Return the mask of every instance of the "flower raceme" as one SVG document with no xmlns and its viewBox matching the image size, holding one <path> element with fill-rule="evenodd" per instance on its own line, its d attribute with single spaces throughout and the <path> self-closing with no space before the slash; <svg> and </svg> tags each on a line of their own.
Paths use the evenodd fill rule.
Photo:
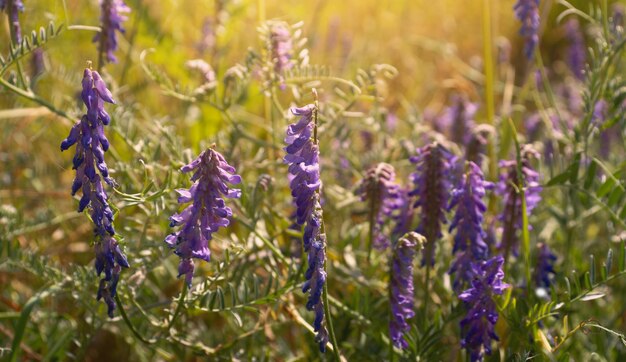
<svg viewBox="0 0 626 362">
<path fill-rule="evenodd" d="M 435 241 L 442 236 L 441 227 L 446 221 L 445 213 L 450 195 L 450 172 L 454 157 L 447 149 L 437 142 L 433 143 L 418 149 L 418 154 L 410 159 L 416 166 L 416 172 L 410 175 L 415 188 L 408 195 L 418 197 L 413 208 L 420 208 L 420 223 L 416 231 L 424 236 L 427 240 L 424 255 L 422 261 L 422 266 L 427 263 L 434 264 L 435 246 Z"/>
<path fill-rule="evenodd" d="M 539 35 L 538 35 L 540 24 L 539 8 L 540 0 L 518 0 L 514 7 L 515 14 L 517 18 L 522 24 L 519 34 L 525 38 L 525 43 L 524 52 L 529 61 L 533 57 L 535 49 L 539 41 Z"/>
<path fill-rule="evenodd" d="M 400 196 L 400 189 L 399 185 L 395 183 L 395 171 L 392 165 L 385 163 L 381 163 L 371 167 L 368 171 L 356 190 L 356 194 L 360 196 L 361 200 L 370 202 L 370 208 L 371 216 L 370 220 L 373 224 L 373 238 L 372 242 L 374 247 L 381 250 L 387 248 L 390 244 L 389 236 L 383 232 L 386 221 L 392 217 L 395 210 L 397 210 L 402 206 Z"/>
<path fill-rule="evenodd" d="M 19 12 L 24 12 L 24 6 L 22 0 L 0 0 L 0 10 L 4 10 L 8 14 L 11 29 L 12 37 L 12 41 L 16 44 L 20 44 L 22 40 L 21 31 L 21 27 L 19 21 Z"/>
<path fill-rule="evenodd" d="M 103 298 L 108 306 L 108 313 L 112 318 L 115 307 L 114 299 L 121 267 L 129 267 L 127 259 L 114 236 L 116 235 L 113 223 L 113 213 L 108 203 L 108 197 L 102 181 L 111 186 L 114 184 L 103 156 L 110 146 L 104 132 L 104 126 L 110 124 L 110 117 L 104 108 L 104 103 L 114 103 L 111 93 L 97 71 L 85 68 L 82 84 L 81 98 L 87 107 L 87 113 L 81 117 L 80 121 L 73 126 L 68 137 L 61 144 L 61 150 L 64 151 L 75 145 L 75 155 L 73 159 L 73 168 L 77 172 L 71 188 L 72 196 L 82 189 L 82 196 L 79 202 L 78 212 L 89 208 L 91 219 L 94 225 L 96 261 L 95 266 L 98 275 L 104 272 L 105 276 L 100 282 L 97 299 Z"/>
<path fill-rule="evenodd" d="M 499 165 L 503 172 L 500 176 L 496 191 L 504 200 L 504 207 L 503 211 L 498 218 L 503 224 L 502 240 L 497 248 L 505 250 L 505 259 L 511 251 L 514 255 L 518 255 L 519 241 L 519 231 L 523 228 L 522 201 L 520 187 L 523 187 L 526 204 L 526 212 L 529 216 L 533 210 L 541 200 L 541 192 L 542 188 L 539 183 L 539 174 L 531 167 L 530 160 L 533 157 L 539 157 L 537 152 L 526 144 L 521 151 L 521 171 L 522 181 L 518 176 L 518 165 L 516 160 L 502 160 Z"/>
<path fill-rule="evenodd" d="M 303 292 L 309 292 L 309 297 L 306 305 L 307 309 L 315 312 L 314 329 L 317 334 L 316 341 L 319 345 L 320 350 L 324 353 L 329 337 L 325 324 L 324 306 L 322 299 L 323 290 L 326 279 L 326 272 L 324 267 L 326 262 L 326 237 L 321 228 L 323 220 L 319 194 L 321 187 L 318 144 L 312 137 L 315 125 L 313 121 L 317 111 L 315 105 L 308 105 L 303 107 L 291 109 L 293 114 L 301 117 L 298 121 L 288 126 L 285 141 L 287 145 L 284 149 L 287 153 L 283 161 L 289 165 L 288 172 L 292 176 L 290 184 L 291 192 L 296 205 L 296 222 L 300 225 L 306 224 L 303 235 L 303 246 L 308 255 L 308 268 L 304 275 L 306 280 L 303 286 Z"/>
<path fill-rule="evenodd" d="M 497 307 L 492 298 L 496 295 L 501 295 L 510 285 L 503 282 L 504 274 L 502 268 L 504 260 L 500 255 L 491 259 L 472 264 L 471 269 L 472 280 L 470 288 L 459 294 L 459 299 L 463 301 L 467 309 L 467 314 L 460 322 L 462 338 L 460 345 L 468 351 L 471 361 L 481 361 L 485 353 L 491 355 L 491 342 L 499 339 L 495 333 L 495 325 L 498 319 Z"/>
<path fill-rule="evenodd" d="M 410 330 L 410 326 L 407 320 L 415 316 L 414 307 L 413 261 L 417 249 L 422 249 L 424 238 L 416 232 L 409 232 L 399 239 L 393 249 L 391 265 L 390 290 L 391 317 L 389 326 L 390 330 L 390 338 L 395 346 L 403 349 L 409 347 L 404 335 Z"/>
<path fill-rule="evenodd" d="M 93 39 L 93 42 L 100 42 L 100 53 L 106 53 L 107 62 L 116 63 L 117 59 L 114 54 L 118 47 L 117 32 L 124 33 L 125 29 L 123 28 L 122 23 L 127 20 L 126 14 L 132 10 L 125 4 L 123 0 L 100 0 L 101 10 L 101 16 L 100 18 L 102 31 L 97 34 Z"/>
<path fill-rule="evenodd" d="M 209 242 L 212 238 L 212 234 L 222 227 L 228 226 L 232 211 L 229 207 L 225 206 L 224 198 L 238 198 L 242 195 L 240 190 L 229 188 L 228 184 L 239 184 L 241 180 L 234 167 L 228 164 L 222 155 L 212 147 L 203 152 L 194 160 L 180 169 L 184 173 L 194 172 L 191 178 L 193 183 L 189 189 L 176 189 L 179 195 L 178 202 L 184 204 L 191 202 L 184 210 L 170 217 L 170 227 L 183 226 L 180 230 L 170 234 L 165 240 L 169 247 L 175 249 L 174 253 L 180 257 L 178 276 L 185 275 L 185 281 L 190 287 L 195 269 L 192 258 L 210 261 L 210 255 Z"/>
<path fill-rule="evenodd" d="M 454 289 L 458 292 L 462 286 L 467 286 L 471 282 L 472 274 L 471 264 L 486 259 L 489 252 L 489 246 L 486 242 L 487 235 L 483 228 L 483 215 L 487 208 L 483 200 L 486 189 L 493 189 L 493 184 L 484 180 L 483 174 L 479 167 L 474 162 L 467 162 L 467 169 L 458 188 L 453 191 L 448 210 L 457 210 L 449 228 L 450 232 L 455 231 L 453 253 L 458 255 L 451 267 L 450 273 L 455 274 Z"/>
</svg>

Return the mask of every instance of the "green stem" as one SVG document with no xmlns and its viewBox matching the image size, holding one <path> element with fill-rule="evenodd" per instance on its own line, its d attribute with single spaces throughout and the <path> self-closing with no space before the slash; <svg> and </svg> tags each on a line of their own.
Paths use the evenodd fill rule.
<svg viewBox="0 0 626 362">
<path fill-rule="evenodd" d="M 135 328 L 128 317 L 126 313 L 118 293 L 115 295 L 115 299 L 119 308 L 120 313 L 125 323 L 129 328 L 135 337 L 143 343 L 148 345 L 156 343 L 158 341 L 151 339 L 153 340 L 147 340 L 142 337 Z"/>
<path fill-rule="evenodd" d="M 16 94 L 41 105 L 47 108 L 52 112 L 66 119 L 71 120 L 73 119 L 64 112 L 56 108 L 45 100 L 41 98 L 31 91 L 24 90 L 10 83 L 4 79 L 0 77 L 0 84 L 5 87 L 9 90 Z"/>
<path fill-rule="evenodd" d="M 331 343 L 333 347 L 333 353 L 337 361 L 341 361 L 340 356 L 338 344 L 337 342 L 333 324 L 330 309 L 328 297 L 328 278 L 324 284 L 323 291 L 323 296 L 324 310 L 327 322 Z M 325 272 L 327 269 L 327 262 L 325 262 L 324 266 Z"/>
<path fill-rule="evenodd" d="M 171 329 L 181 311 L 184 304 L 184 299 L 187 293 L 188 289 L 188 284 L 185 282 L 183 282 L 183 290 L 182 288 L 181 294 L 179 298 L 177 307 L 172 317 L 172 318 L 168 324 L 167 329 Z"/>
</svg>

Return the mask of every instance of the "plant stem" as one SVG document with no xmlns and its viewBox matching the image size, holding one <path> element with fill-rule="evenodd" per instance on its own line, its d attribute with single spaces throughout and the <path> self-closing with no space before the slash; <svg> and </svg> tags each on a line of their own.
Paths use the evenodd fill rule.
<svg viewBox="0 0 626 362">
<path fill-rule="evenodd" d="M 130 321 L 126 313 L 120 298 L 119 297 L 119 293 L 116 293 L 115 298 L 116 301 L 119 308 L 120 313 L 125 323 L 129 328 L 135 337 L 143 343 L 148 345 L 156 343 L 156 340 L 147 340 L 142 337 L 135 328 Z"/>
<path fill-rule="evenodd" d="M 337 361 L 341 361 L 340 356 L 338 344 L 337 342 L 331 315 L 328 297 L 328 284 L 326 281 L 323 288 L 323 296 L 324 310 L 327 322 L 331 343 L 333 347 L 333 352 L 335 357 Z M 325 262 L 324 266 L 325 272 L 327 269 L 327 262 Z"/>
<path fill-rule="evenodd" d="M 185 282 L 183 282 L 183 286 L 176 310 L 175 311 L 172 317 L 172 318 L 168 324 L 167 328 L 168 330 L 172 327 L 181 311 L 184 304 L 184 299 L 187 293 L 188 289 L 188 284 Z"/>
<path fill-rule="evenodd" d="M 493 61 L 492 36 L 491 1 L 492 0 L 483 0 L 483 20 L 482 24 L 483 38 L 483 53 L 484 61 L 485 83 L 485 100 L 487 123 L 493 126 L 495 122 L 495 104 L 494 93 L 495 77 Z M 488 154 L 490 159 L 489 166 L 489 175 L 490 179 L 495 180 L 497 176 L 496 157 L 494 143 L 489 141 L 488 146 Z M 495 200 L 492 196 L 492 201 Z"/>
<path fill-rule="evenodd" d="M 47 108 L 52 112 L 64 118 L 72 121 L 72 118 L 64 112 L 56 108 L 45 100 L 41 98 L 31 91 L 24 90 L 10 83 L 4 79 L 0 77 L 0 84 L 8 89 L 14 93 L 27 99 L 35 102 Z"/>
</svg>

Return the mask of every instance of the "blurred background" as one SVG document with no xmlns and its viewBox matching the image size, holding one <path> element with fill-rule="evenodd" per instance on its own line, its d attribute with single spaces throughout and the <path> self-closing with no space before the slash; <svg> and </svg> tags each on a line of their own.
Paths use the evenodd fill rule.
<svg viewBox="0 0 626 362">
<path fill-rule="evenodd" d="M 211 140 L 221 137 L 226 123 L 218 111 L 205 104 L 187 104 L 165 95 L 140 66 L 140 54 L 184 87 L 197 85 L 197 75 L 183 66 L 189 59 L 203 59 L 213 67 L 219 80 L 232 65 L 245 62 L 251 48 L 256 51 L 264 47 L 257 28 L 262 21 L 276 19 L 292 24 L 301 22 L 311 64 L 327 65 L 332 75 L 352 80 L 359 69 L 384 62 L 396 68 L 399 74 L 376 88 L 384 98 L 382 106 L 412 126 L 443 111 L 453 94 L 464 94 L 479 105 L 476 122 L 484 123 L 483 26 L 482 0 L 421 0 L 391 1 L 369 0 L 336 1 L 262 0 L 256 1 L 126 0 L 132 10 L 117 52 L 118 64 L 108 64 L 102 73 L 122 106 L 109 108 L 116 122 L 108 137 L 114 146 L 110 152 L 115 173 L 125 192 L 141 189 L 144 173 L 162 182 L 167 170 L 157 163 L 164 161 L 180 167 L 183 158 L 158 147 L 168 132 L 180 138 L 167 144 L 174 150 L 191 149 L 184 157 L 199 153 Z M 77 287 L 73 298 L 48 300 L 47 309 L 70 314 L 77 300 L 89 300 L 92 315 L 85 311 L 85 323 L 106 324 L 103 308 L 93 301 L 96 284 L 92 269 L 91 225 L 84 215 L 76 212 L 77 201 L 69 196 L 73 175 L 70 152 L 59 153 L 59 143 L 66 137 L 72 122 L 0 88 L 0 241 L 4 246 L 47 257 L 65 273 L 80 273 L 76 280 L 92 279 L 93 284 Z M 79 96 L 82 72 L 88 60 L 96 62 L 98 55 L 92 27 L 100 26 L 98 1 L 72 0 L 24 0 L 25 9 L 20 18 L 24 35 L 52 21 L 57 25 L 64 24 L 64 33 L 49 42 L 38 56 L 30 55 L 21 61 L 36 93 L 77 119 L 85 110 Z M 146 208 L 125 200 L 125 217 L 117 220 L 120 229 L 133 243 L 128 254 L 151 261 L 143 269 L 157 268 L 160 258 L 149 253 L 170 256 L 166 270 L 147 277 L 162 300 L 175 297 L 181 288 L 175 281 L 175 260 L 161 243 L 168 226 L 166 218 L 178 205 Z M 528 62 L 523 55 L 523 40 L 518 34 L 520 24 L 513 14 L 514 0 L 492 0 L 492 41 L 496 72 L 496 113 L 510 115 L 511 99 L 507 98 L 506 85 L 523 88 L 530 76 Z M 568 44 L 563 26 L 555 19 L 565 8 L 557 1 L 542 1 L 542 28 L 541 53 L 552 78 L 568 74 L 564 61 Z M 7 272 L 0 269 L 0 313 L 20 310 L 25 301 L 47 282 L 27 271 Z M 130 345 L 116 335 L 115 329 L 92 332 L 83 323 L 62 325 L 89 336 L 79 340 L 90 345 L 68 348 L 93 360 L 107 360 L 98 352 L 107 347 L 125 359 Z M 247 112 L 250 125 L 263 123 L 264 98 L 260 87 L 252 85 L 239 113 Z M 235 154 L 242 169 L 257 177 L 257 157 L 252 150 Z M 0 14 L 0 54 L 9 53 L 8 24 L 5 13 Z M 347 238 L 351 236 L 347 210 L 339 211 L 336 230 Z M 0 342 L 13 340 L 13 330 L 0 317 Z M 590 241 L 604 230 L 595 223 L 584 229 Z M 146 276 L 128 273 L 129 285 L 138 287 Z M 570 1 L 573 5 L 585 10 L 593 1 Z M 568 251 L 580 258 L 586 257 L 582 248 Z M 173 185 L 188 179 L 175 174 Z M 25 352 L 26 358 L 39 356 L 36 350 Z M 355 183 L 356 177 L 352 174 L 344 186 Z M 136 297 L 154 301 L 150 294 Z M 285 122 L 281 119 L 279 140 Z M 157 281 L 166 274 L 168 282 Z M 359 162 L 367 166 L 370 158 Z M 288 195 L 281 202 L 289 204 Z M 218 260 L 225 258 L 217 251 Z M 47 328 L 51 335 L 58 331 Z M 512 115 L 519 122 L 521 115 Z"/>
</svg>

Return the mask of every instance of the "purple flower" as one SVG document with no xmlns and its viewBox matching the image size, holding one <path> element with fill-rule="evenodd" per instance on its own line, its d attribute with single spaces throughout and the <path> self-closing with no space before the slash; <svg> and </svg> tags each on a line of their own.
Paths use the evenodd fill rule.
<svg viewBox="0 0 626 362">
<path fill-rule="evenodd" d="M 381 163 L 370 168 L 356 190 L 356 194 L 360 196 L 361 200 L 370 202 L 370 213 L 374 236 L 372 242 L 374 247 L 381 250 L 386 248 L 391 244 L 388 235 L 383 232 L 386 221 L 392 217 L 393 212 L 401 207 L 399 196 L 399 186 L 395 182 L 395 171 L 392 165 L 385 163 Z"/>
<path fill-rule="evenodd" d="M 500 176 L 500 182 L 498 183 L 497 192 L 504 200 L 504 210 L 498 219 L 503 223 L 502 241 L 498 246 L 499 249 L 505 249 L 505 258 L 512 251 L 514 255 L 518 255 L 519 238 L 518 231 L 522 229 L 522 204 L 521 193 L 517 190 L 523 186 L 525 194 L 527 215 L 530 215 L 541 199 L 540 195 L 542 188 L 539 183 L 539 175 L 532 167 L 530 163 L 530 157 L 538 158 L 539 154 L 527 144 L 521 151 L 521 168 L 522 180 L 519 180 L 517 169 L 517 161 L 513 160 L 504 160 L 499 163 L 499 166 L 503 171 Z"/>
<path fill-rule="evenodd" d="M 472 264 L 472 278 L 471 287 L 460 294 L 459 299 L 463 301 L 467 309 L 467 314 L 460 322 L 462 338 L 461 346 L 467 350 L 472 361 L 478 361 L 482 360 L 484 353 L 491 354 L 491 340 L 498 340 L 494 327 L 498 319 L 497 307 L 493 299 L 493 295 L 501 295 L 509 285 L 503 282 L 504 274 L 502 267 L 504 260 L 500 255 L 488 260 Z"/>
<path fill-rule="evenodd" d="M 283 74 L 285 70 L 292 68 L 294 64 L 292 60 L 292 55 L 293 47 L 291 34 L 286 24 L 280 22 L 272 24 L 270 31 L 271 53 L 275 72 L 278 74 Z"/>
<path fill-rule="evenodd" d="M 191 202 L 184 210 L 170 217 L 170 227 L 182 226 L 181 230 L 169 234 L 165 240 L 169 247 L 175 249 L 174 253 L 180 257 L 179 270 L 178 276 L 185 275 L 185 282 L 191 287 L 194 270 L 193 258 L 210 261 L 210 255 L 209 242 L 212 238 L 212 234 L 222 227 L 228 226 L 232 211 L 229 207 L 225 206 L 224 198 L 238 198 L 242 195 L 240 190 L 229 188 L 228 184 L 237 184 L 241 182 L 241 177 L 236 174 L 235 168 L 228 164 L 222 155 L 212 148 L 210 148 L 203 152 L 194 160 L 180 169 L 184 173 L 194 172 L 191 178 L 193 183 L 189 189 L 177 189 L 179 205 Z"/>
<path fill-rule="evenodd" d="M 480 167 L 482 163 L 485 156 L 487 146 L 490 135 L 494 133 L 494 128 L 486 124 L 482 124 L 475 127 L 471 130 L 471 134 L 468 141 L 466 145 L 465 160 L 470 161 L 474 163 Z"/>
<path fill-rule="evenodd" d="M 537 287 L 549 289 L 553 281 L 553 277 L 556 273 L 554 269 L 554 264 L 558 258 L 545 243 L 540 243 L 536 246 L 538 251 L 536 264 L 534 272 L 534 279 Z"/>
<path fill-rule="evenodd" d="M 114 54 L 118 47 L 117 34 L 116 32 L 125 33 L 122 23 L 127 20 L 127 15 L 131 10 L 124 2 L 123 0 L 100 0 L 101 10 L 101 15 L 100 19 L 101 23 L 101 32 L 96 35 L 93 39 L 93 42 L 100 42 L 100 53 L 106 53 L 108 62 L 116 63 L 117 59 Z"/>
<path fill-rule="evenodd" d="M 434 264 L 435 241 L 442 236 L 441 230 L 442 224 L 446 222 L 445 212 L 450 195 L 450 172 L 454 157 L 448 150 L 438 143 L 434 142 L 417 150 L 417 156 L 411 157 L 411 162 L 416 164 L 416 172 L 410 176 L 415 187 L 408 195 L 418 197 L 413 208 L 420 208 L 420 223 L 416 231 L 426 237 L 426 249 L 423 256 L 422 265 L 427 263 Z"/>
<path fill-rule="evenodd" d="M 520 35 L 525 38 L 525 46 L 524 51 L 528 60 L 532 59 L 536 47 L 539 41 L 539 37 L 538 33 L 540 25 L 539 6 L 540 0 L 518 0 L 514 7 L 516 18 L 521 21 L 522 25 L 520 29 Z"/>
<path fill-rule="evenodd" d="M 411 232 L 400 238 L 393 249 L 390 274 L 390 294 L 391 316 L 389 325 L 390 333 L 390 338 L 395 346 L 401 348 L 407 348 L 408 344 L 403 335 L 411 330 L 407 320 L 414 317 L 413 259 L 418 248 L 423 240 L 422 236 L 414 232 Z"/>
<path fill-rule="evenodd" d="M 458 254 L 450 269 L 450 273 L 455 274 L 454 287 L 457 291 L 471 282 L 472 274 L 471 264 L 485 259 L 489 253 L 489 247 L 485 240 L 487 235 L 483 228 L 483 215 L 486 210 L 486 206 L 482 200 L 485 195 L 485 190 L 493 188 L 493 184 L 484 180 L 483 174 L 479 167 L 473 162 L 467 162 L 467 171 L 463 176 L 460 186 L 453 191 L 448 210 L 457 209 L 449 228 L 450 232 L 456 231 L 454 238 L 453 254 Z"/>
<path fill-rule="evenodd" d="M 105 277 L 101 280 L 97 300 L 104 298 L 109 308 L 108 314 L 112 317 L 115 306 L 114 300 L 121 267 L 130 267 L 127 260 L 114 237 L 115 233 L 113 225 L 113 213 L 108 203 L 108 197 L 103 185 L 102 180 L 113 187 L 114 181 L 109 176 L 109 171 L 104 159 L 104 153 L 109 149 L 109 143 L 104 133 L 104 126 L 109 124 L 110 118 L 104 107 L 104 102 L 114 103 L 111 93 L 98 73 L 89 69 L 85 69 L 82 84 L 83 89 L 81 95 L 83 101 L 87 107 L 87 114 L 83 115 L 80 121 L 73 126 L 68 137 L 60 143 L 62 152 L 76 144 L 76 151 L 73 160 L 73 167 L 76 171 L 76 175 L 72 185 L 72 195 L 82 189 L 82 196 L 79 202 L 78 212 L 82 212 L 89 206 L 91 219 L 94 225 L 96 261 L 95 266 L 98 276 L 104 271 Z"/>
<path fill-rule="evenodd" d="M 301 108 L 293 108 L 292 112 L 301 119 L 289 126 L 286 133 L 285 142 L 288 146 L 284 148 L 287 154 L 284 158 L 284 162 L 289 165 L 288 172 L 292 176 L 290 184 L 291 191 L 296 207 L 296 222 L 300 225 L 306 224 L 303 235 L 303 246 L 308 255 L 308 262 L 309 266 L 305 274 L 305 282 L 302 288 L 303 292 L 309 292 L 309 297 L 306 305 L 307 309 L 315 312 L 315 319 L 313 324 L 320 350 L 324 352 L 329 337 L 325 326 L 324 315 L 324 306 L 321 298 L 326 277 L 324 266 L 326 261 L 326 235 L 321 232 L 322 216 L 319 194 L 321 187 L 318 146 L 311 137 L 315 126 L 312 121 L 317 111 L 314 105 L 308 105 Z"/>
<path fill-rule="evenodd" d="M 568 56 L 567 60 L 570 68 L 575 77 L 580 80 L 584 80 L 584 73 L 586 62 L 586 55 L 585 42 L 578 19 L 572 18 L 565 24 L 566 34 L 569 44 Z"/>
<path fill-rule="evenodd" d="M 394 219 L 396 223 L 393 231 L 393 235 L 398 236 L 404 235 L 411 229 L 411 225 L 413 220 L 414 212 L 413 203 L 410 196 L 410 192 L 407 188 L 401 187 L 398 191 L 397 208 L 398 212 L 395 214 Z"/>
<path fill-rule="evenodd" d="M 13 37 L 12 38 L 13 43 L 17 45 L 21 43 L 22 39 L 21 32 L 21 27 L 19 21 L 19 12 L 24 12 L 24 6 L 22 0 L 0 0 L 0 10 L 5 10 L 9 18 L 10 25 L 12 32 Z"/>
<path fill-rule="evenodd" d="M 475 122 L 474 117 L 478 109 L 478 105 L 469 101 L 463 96 L 454 96 L 452 99 L 452 105 L 448 107 L 438 121 L 440 129 L 446 129 L 450 140 L 461 145 L 466 145 L 469 140 L 470 139 Z"/>
</svg>

